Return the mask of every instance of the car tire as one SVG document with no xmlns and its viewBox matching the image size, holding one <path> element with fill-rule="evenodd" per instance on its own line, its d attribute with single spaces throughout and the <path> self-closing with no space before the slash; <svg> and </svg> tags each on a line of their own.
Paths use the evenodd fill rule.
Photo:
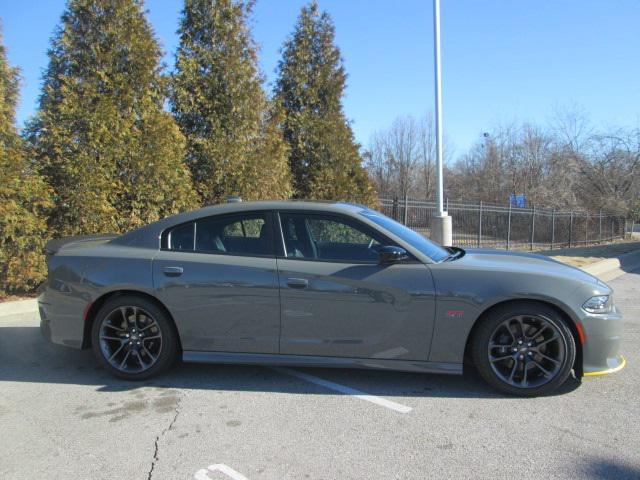
<svg viewBox="0 0 640 480">
<path fill-rule="evenodd" d="M 167 370 L 175 363 L 179 348 L 178 336 L 173 323 L 166 312 L 154 302 L 141 296 L 131 295 L 123 295 L 108 300 L 98 311 L 92 326 L 92 347 L 98 361 L 103 367 L 118 378 L 135 381 L 148 379 L 158 375 Z"/>
<path fill-rule="evenodd" d="M 491 311 L 481 320 L 471 342 L 471 356 L 473 363 L 481 377 L 491 386 L 504 393 L 520 396 L 534 397 L 552 393 L 565 383 L 570 375 L 576 358 L 576 346 L 574 338 L 565 318 L 550 306 L 536 302 L 520 302 L 499 307 Z"/>
</svg>

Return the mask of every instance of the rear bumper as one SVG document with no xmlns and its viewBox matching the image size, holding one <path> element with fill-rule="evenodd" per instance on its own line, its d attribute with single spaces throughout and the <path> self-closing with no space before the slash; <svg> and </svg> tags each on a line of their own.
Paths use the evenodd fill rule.
<svg viewBox="0 0 640 480">
<path fill-rule="evenodd" d="M 55 291 L 45 285 L 40 291 L 38 298 L 38 308 L 40 316 L 40 329 L 43 336 L 46 340 L 54 343 L 79 349 L 83 347 L 84 328 L 83 309 L 86 302 Z"/>
<path fill-rule="evenodd" d="M 583 376 L 594 376 L 617 372 L 625 366 L 626 362 L 620 351 L 623 324 L 621 314 L 616 310 L 610 314 L 588 315 L 582 318 L 582 324 L 584 328 L 586 338 L 583 347 Z"/>
</svg>

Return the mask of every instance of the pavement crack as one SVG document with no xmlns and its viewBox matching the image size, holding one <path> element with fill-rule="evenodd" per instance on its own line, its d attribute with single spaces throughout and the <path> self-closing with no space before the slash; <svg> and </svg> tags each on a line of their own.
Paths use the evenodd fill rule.
<svg viewBox="0 0 640 480">
<path fill-rule="evenodd" d="M 147 476 L 147 480 L 152 480 L 153 473 L 156 465 L 159 459 L 159 444 L 160 440 L 167 432 L 171 430 L 173 426 L 176 422 L 180 413 L 180 408 L 182 400 L 186 394 L 182 393 L 178 400 L 174 411 L 174 415 L 171 421 L 167 427 L 161 431 L 159 435 L 156 436 L 154 443 L 154 451 L 152 460 L 150 468 Z"/>
</svg>

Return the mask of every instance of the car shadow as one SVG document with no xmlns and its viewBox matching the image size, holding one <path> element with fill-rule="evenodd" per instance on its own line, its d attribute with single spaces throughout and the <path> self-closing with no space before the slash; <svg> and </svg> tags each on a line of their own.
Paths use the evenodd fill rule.
<svg viewBox="0 0 640 480">
<path fill-rule="evenodd" d="M 640 478 L 640 466 L 627 464 L 617 460 L 601 458 L 594 458 L 586 461 L 582 468 L 583 468 L 583 472 L 584 478 L 595 479 L 605 479 L 628 480 L 636 479 Z"/>
<path fill-rule="evenodd" d="M 115 378 L 98 364 L 91 350 L 78 350 L 52 344 L 43 339 L 38 327 L 21 327 L 0 327 L 0 381 L 82 385 L 95 386 L 97 391 L 109 392 L 133 390 L 144 387 L 181 388 L 227 391 L 267 392 L 301 394 L 341 395 L 334 391 L 288 375 L 280 369 L 258 366 L 186 364 L 180 362 L 168 372 L 155 379 L 139 382 L 126 381 Z M 493 399 L 508 398 L 487 386 L 472 369 L 461 376 L 455 376 L 371 370 L 317 368 L 299 368 L 294 369 L 373 395 L 407 397 L 476 398 Z M 578 388 L 580 382 L 572 378 L 553 395 L 566 394 Z"/>
<path fill-rule="evenodd" d="M 623 255 L 619 257 L 620 265 L 620 269 L 627 273 L 640 273 L 640 260 L 637 254 L 637 249 L 635 252 L 631 252 L 628 254 Z"/>
</svg>

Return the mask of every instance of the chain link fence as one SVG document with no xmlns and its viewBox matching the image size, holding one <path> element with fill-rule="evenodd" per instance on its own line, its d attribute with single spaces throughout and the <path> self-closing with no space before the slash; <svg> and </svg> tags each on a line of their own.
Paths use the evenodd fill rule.
<svg viewBox="0 0 640 480">
<path fill-rule="evenodd" d="M 485 247 L 521 250 L 537 250 L 581 246 L 609 242 L 623 237 L 628 227 L 624 216 L 601 212 L 569 211 L 558 211 L 534 207 L 522 208 L 482 203 L 452 202 L 447 201 L 445 209 L 452 218 L 453 244 L 460 246 Z M 428 237 L 431 233 L 432 217 L 437 214 L 437 206 L 435 201 L 428 201 L 380 197 L 380 211 Z"/>
</svg>

